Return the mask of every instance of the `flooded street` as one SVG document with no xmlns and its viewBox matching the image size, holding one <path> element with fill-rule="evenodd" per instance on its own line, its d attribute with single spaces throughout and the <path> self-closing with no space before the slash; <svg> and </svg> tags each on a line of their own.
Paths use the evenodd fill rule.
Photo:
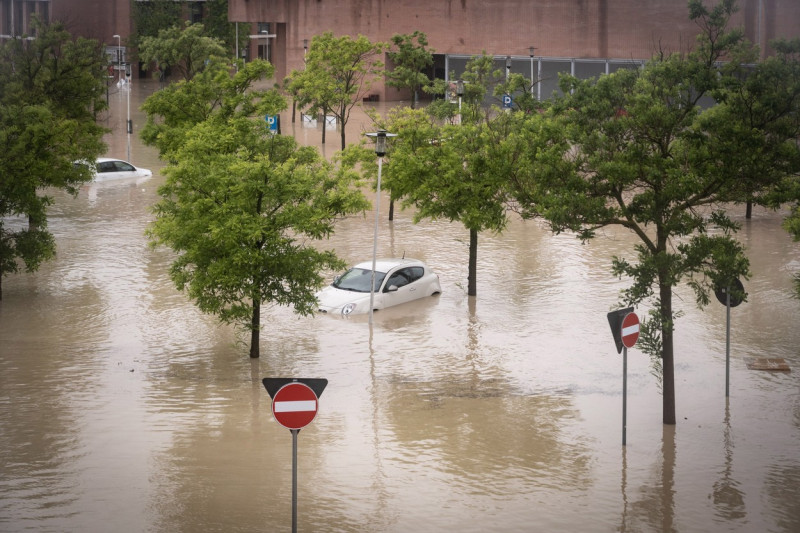
<svg viewBox="0 0 800 533">
<path fill-rule="evenodd" d="M 780 226 L 783 214 L 756 209 L 740 233 L 752 263 L 753 278 L 745 283 L 750 300 L 731 311 L 730 399 L 725 398 L 725 308 L 715 301 L 700 311 L 687 287 L 679 288 L 675 355 L 677 426 L 663 426 L 660 391 L 647 356 L 635 347 L 628 351 L 627 446 L 622 446 L 622 355 L 617 354 L 606 317 L 626 283 L 609 274 L 612 255 L 632 256 L 632 235 L 609 232 L 585 246 L 570 235 L 552 236 L 541 223 L 514 218 L 503 235 L 480 234 L 476 299 L 466 296 L 469 235 L 460 224 L 427 221 L 414 225 L 409 212 L 396 208 L 394 222 L 387 221 L 387 197 L 382 200 L 378 256 L 412 256 L 426 261 L 440 276 L 443 294 L 376 313 L 371 327 L 366 317 L 297 317 L 290 308 L 265 308 L 260 360 L 250 360 L 245 337 L 200 312 L 168 279 L 171 251 L 149 248 L 144 234 L 162 177 L 157 153 L 137 139 L 145 120 L 138 108 L 156 84 L 138 80 L 131 93 L 133 163 L 154 170 L 152 179 L 86 185 L 76 199 L 58 192 L 48 221 L 57 243 L 57 257 L 35 273 L 5 277 L 0 312 L 0 532 L 279 532 L 291 530 L 292 436 L 273 419 L 263 377 L 327 378 L 315 421 L 298 435 L 298 530 L 306 531 L 367 532 L 697 531 L 800 532 L 800 300 L 791 297 L 792 274 L 800 269 L 800 248 Z M 371 258 L 374 211 L 343 221 L 327 245 L 350 264 Z M 126 92 L 110 92 L 109 156 L 126 159 Z M 290 112 L 282 114 L 282 133 L 318 145 L 321 130 L 291 123 Z M 792 372 L 750 371 L 745 359 L 756 356 L 785 358 Z M 348 141 L 371 129 L 361 114 L 348 125 Z M 338 133 L 328 130 L 326 155 L 338 148 Z"/>
</svg>

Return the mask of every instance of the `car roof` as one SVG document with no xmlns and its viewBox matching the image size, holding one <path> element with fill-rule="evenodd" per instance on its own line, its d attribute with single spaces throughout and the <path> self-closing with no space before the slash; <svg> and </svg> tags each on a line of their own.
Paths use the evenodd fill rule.
<svg viewBox="0 0 800 533">
<path fill-rule="evenodd" d="M 376 264 L 375 268 L 377 272 L 386 272 L 398 266 L 425 266 L 423 262 L 417 259 L 409 258 L 381 258 L 376 260 Z M 366 261 L 354 265 L 354 268 L 359 268 L 368 270 L 372 270 L 372 260 Z"/>
</svg>

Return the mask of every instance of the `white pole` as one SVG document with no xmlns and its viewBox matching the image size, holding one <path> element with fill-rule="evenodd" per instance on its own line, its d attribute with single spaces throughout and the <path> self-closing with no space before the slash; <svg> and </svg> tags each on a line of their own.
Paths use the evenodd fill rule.
<svg viewBox="0 0 800 533">
<path fill-rule="evenodd" d="M 375 218 L 373 242 L 372 273 L 371 280 L 370 295 L 369 324 L 372 325 L 375 282 L 376 259 L 377 253 L 378 226 L 380 202 L 381 183 L 382 161 L 383 157 L 382 156 L 378 158 L 378 172 L 376 197 Z"/>
<path fill-rule="evenodd" d="M 127 161 L 131 163 L 131 141 L 132 125 L 130 117 L 130 93 L 131 89 L 129 80 L 127 80 L 127 69 L 126 71 L 126 79 L 127 101 L 127 120 L 126 124 L 127 132 Z"/>
</svg>

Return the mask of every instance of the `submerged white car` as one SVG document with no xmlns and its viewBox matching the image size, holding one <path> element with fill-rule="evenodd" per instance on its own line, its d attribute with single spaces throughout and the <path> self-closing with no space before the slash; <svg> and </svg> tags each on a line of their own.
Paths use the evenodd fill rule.
<svg viewBox="0 0 800 533">
<path fill-rule="evenodd" d="M 438 276 L 423 262 L 415 259 L 403 258 L 401 259 L 381 259 L 376 261 L 373 303 L 373 310 L 378 310 L 441 293 L 441 288 Z M 370 291 L 372 276 L 372 261 L 366 261 L 356 265 L 334 279 L 331 285 L 317 293 L 318 309 L 323 313 L 346 315 L 369 313 Z"/>
<path fill-rule="evenodd" d="M 121 179 L 132 178 L 142 178 L 152 176 L 152 170 L 144 168 L 139 168 L 126 161 L 110 158 L 98 158 L 93 165 L 89 165 L 85 162 L 81 161 L 75 164 L 83 164 L 89 166 L 94 176 L 93 181 L 98 182 Z"/>
</svg>

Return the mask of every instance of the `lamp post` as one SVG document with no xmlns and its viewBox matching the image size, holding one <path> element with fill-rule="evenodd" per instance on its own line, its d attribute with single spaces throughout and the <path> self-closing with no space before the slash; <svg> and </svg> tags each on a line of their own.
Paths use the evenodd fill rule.
<svg viewBox="0 0 800 533">
<path fill-rule="evenodd" d="M 130 94 L 131 90 L 130 83 L 128 77 L 127 66 L 126 68 L 126 79 L 125 88 L 127 95 L 127 119 L 126 123 L 127 133 L 127 161 L 131 163 L 131 135 L 133 130 L 132 123 L 130 116 Z"/>
<path fill-rule="evenodd" d="M 464 81 L 459 79 L 456 83 L 456 91 L 458 98 L 459 120 L 460 125 L 462 121 L 461 112 L 462 104 L 462 100 L 464 93 Z"/>
<path fill-rule="evenodd" d="M 534 92 L 534 86 L 535 82 L 534 75 L 534 57 L 535 47 L 530 45 L 529 50 L 530 59 L 531 77 L 531 95 L 533 98 Z"/>
<path fill-rule="evenodd" d="M 506 75 L 505 80 L 507 84 L 508 81 L 512 64 L 512 60 L 511 56 L 506 56 L 505 64 L 506 70 Z"/>
<path fill-rule="evenodd" d="M 382 162 L 383 158 L 386 153 L 386 141 L 387 137 L 394 137 L 396 134 L 389 133 L 384 130 L 379 130 L 374 133 L 368 133 L 365 135 L 375 138 L 375 152 L 378 157 L 378 165 L 377 186 L 375 210 L 375 217 L 373 241 L 372 268 L 370 294 L 369 323 L 372 326 L 375 284 L 375 280 L 378 228 L 381 185 Z"/>
</svg>

